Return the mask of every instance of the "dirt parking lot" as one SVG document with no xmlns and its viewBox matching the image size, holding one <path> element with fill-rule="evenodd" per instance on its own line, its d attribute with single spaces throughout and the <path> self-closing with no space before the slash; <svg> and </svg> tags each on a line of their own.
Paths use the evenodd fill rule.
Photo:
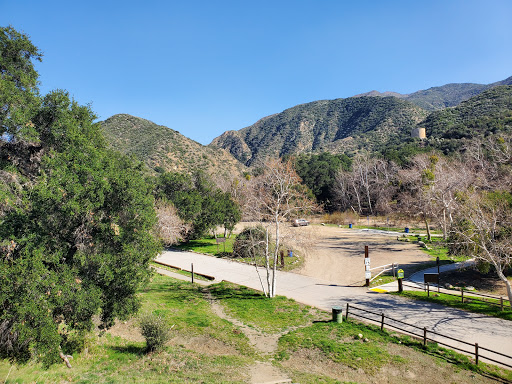
<svg viewBox="0 0 512 384">
<path fill-rule="evenodd" d="M 304 255 L 304 264 L 298 273 L 327 280 L 342 285 L 360 285 L 364 280 L 364 253 L 365 245 L 369 246 L 369 255 L 372 268 L 386 264 L 397 263 L 401 265 L 409 265 L 431 260 L 429 256 L 421 250 L 417 244 L 397 241 L 397 235 L 377 233 L 377 231 L 341 228 L 329 226 L 312 225 L 307 227 L 292 228 L 295 232 L 302 231 L 309 236 L 310 245 Z"/>
<path fill-rule="evenodd" d="M 415 264 L 432 260 L 417 244 L 397 241 L 397 234 L 385 234 L 379 231 L 341 228 L 333 226 L 314 225 L 299 227 L 293 227 L 286 223 L 282 228 L 282 232 L 285 237 L 284 241 L 291 247 L 298 250 L 299 256 L 304 258 L 303 266 L 293 272 L 318 278 L 342 285 L 362 285 L 365 279 L 364 254 L 365 245 L 369 245 L 369 254 L 372 268 L 386 264 L 397 263 L 402 266 Z M 236 233 L 248 226 L 255 225 L 257 223 L 239 223 L 235 231 Z"/>
</svg>

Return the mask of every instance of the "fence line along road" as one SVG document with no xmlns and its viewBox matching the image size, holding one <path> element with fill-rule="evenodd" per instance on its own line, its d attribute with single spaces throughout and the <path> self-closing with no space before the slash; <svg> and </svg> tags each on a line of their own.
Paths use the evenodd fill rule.
<svg viewBox="0 0 512 384">
<path fill-rule="evenodd" d="M 452 290 L 443 288 L 434 284 L 431 285 L 417 282 L 410 284 L 404 281 L 403 285 L 407 287 L 428 292 L 430 297 L 430 293 L 434 294 L 436 292 L 447 295 L 461 298 L 461 301 L 463 304 L 465 299 L 467 303 L 471 300 L 474 301 L 478 301 L 485 304 L 493 306 L 500 307 L 501 311 L 505 311 L 505 307 L 510 308 L 510 301 L 502 296 L 490 295 L 461 289 L 459 290 Z"/>
<path fill-rule="evenodd" d="M 480 360 L 484 359 L 489 362 L 497 363 L 508 368 L 512 368 L 512 356 L 501 353 L 489 348 L 484 347 L 476 343 L 473 344 L 463 340 L 422 327 L 389 317 L 384 314 L 361 308 L 351 305 L 347 302 L 345 317 L 348 321 L 349 316 L 355 316 L 375 324 L 380 325 L 381 331 L 385 328 L 392 328 L 398 330 L 403 333 L 411 335 L 423 341 L 423 345 L 426 346 L 428 341 L 434 342 L 440 345 L 474 357 L 476 366 Z M 354 310 L 365 313 L 365 316 L 354 312 Z M 505 359 L 509 363 L 504 363 Z"/>
<path fill-rule="evenodd" d="M 443 306 L 437 304 L 405 299 L 401 297 L 376 293 L 362 287 L 341 286 L 331 282 L 293 273 L 277 271 L 277 294 L 291 298 L 299 302 L 331 312 L 332 308 L 348 303 L 355 304 L 359 307 L 381 313 L 392 313 L 394 319 L 410 323 L 422 328 L 449 335 L 472 344 L 476 343 L 490 348 L 506 355 L 512 355 L 512 322 Z M 188 270 L 193 262 L 195 272 L 215 277 L 219 281 L 224 280 L 256 289 L 261 291 L 261 285 L 254 266 L 191 252 L 169 251 L 160 255 L 157 260 L 164 264 Z M 510 363 L 504 359 L 499 362 Z"/>
</svg>

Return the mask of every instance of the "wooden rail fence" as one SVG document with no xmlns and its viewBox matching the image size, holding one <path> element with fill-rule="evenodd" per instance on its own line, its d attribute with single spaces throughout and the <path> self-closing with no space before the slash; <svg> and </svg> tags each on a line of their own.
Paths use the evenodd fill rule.
<svg viewBox="0 0 512 384">
<path fill-rule="evenodd" d="M 361 318 L 380 325 L 381 330 L 384 330 L 384 327 L 393 328 L 405 333 L 412 335 L 422 340 L 424 347 L 430 341 L 464 353 L 474 356 L 476 365 L 478 365 L 480 359 L 484 359 L 507 367 L 512 369 L 512 356 L 501 353 L 481 346 L 477 343 L 471 343 L 431 330 L 429 330 L 425 327 L 420 327 L 389 317 L 384 314 L 351 305 L 347 302 L 345 319 L 349 320 L 349 315 Z M 508 360 L 510 364 L 494 359 L 489 356 L 483 356 L 482 351 L 503 357 Z M 471 347 L 470 350 L 461 348 L 448 341 L 454 341 L 463 345 Z M 449 340 L 445 342 L 440 341 L 429 336 L 429 334 Z M 420 334 L 410 330 L 410 329 L 420 330 Z M 364 312 L 364 314 L 360 314 L 352 311 Z M 401 324 L 396 326 L 392 323 Z M 368 317 L 372 315 L 377 317 Z M 407 329 L 404 327 L 410 327 Z"/>
<path fill-rule="evenodd" d="M 505 300 L 503 296 L 499 297 L 470 291 L 459 290 L 460 294 L 451 292 L 448 290 L 444 289 L 438 292 L 443 294 L 461 298 L 461 302 L 464 303 L 464 300 L 468 301 L 470 300 L 474 301 L 478 301 L 489 305 L 494 306 L 500 307 L 501 311 L 504 311 L 506 305 L 510 307 L 510 301 L 506 299 Z M 428 296 L 430 296 L 430 285 L 428 284 L 419 283 L 409 284 L 403 281 L 403 285 L 412 288 L 420 290 L 425 290 L 428 292 Z M 420 287 L 415 286 L 419 285 Z"/>
</svg>

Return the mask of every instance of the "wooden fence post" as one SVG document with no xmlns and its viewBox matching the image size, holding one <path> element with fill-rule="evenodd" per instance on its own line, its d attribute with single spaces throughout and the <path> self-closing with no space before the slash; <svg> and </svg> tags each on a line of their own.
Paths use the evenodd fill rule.
<svg viewBox="0 0 512 384">
<path fill-rule="evenodd" d="M 476 365 L 478 365 L 479 359 L 479 353 L 478 348 L 479 350 L 478 343 L 475 343 L 475 361 Z"/>
<path fill-rule="evenodd" d="M 346 308 L 346 319 L 348 322 L 349 308 L 349 303 L 347 303 Z"/>
<path fill-rule="evenodd" d="M 366 244 L 365 246 L 365 259 L 367 259 L 369 258 L 369 248 Z M 366 278 L 365 286 L 369 287 L 370 285 L 370 279 L 368 278 Z M 365 261 L 365 275 L 367 270 L 368 271 L 369 270 L 369 266 L 366 265 L 366 260 Z"/>
<path fill-rule="evenodd" d="M 462 287 L 461 289 L 461 300 L 463 304 L 464 302 L 464 291 Z"/>
<path fill-rule="evenodd" d="M 384 322 L 385 316 L 383 312 L 381 315 L 381 332 L 384 328 Z"/>
<path fill-rule="evenodd" d="M 194 267 L 192 262 L 191 267 L 191 282 L 194 283 Z"/>
<path fill-rule="evenodd" d="M 502 312 L 504 309 L 503 298 L 501 295 L 500 300 L 500 306 Z"/>
<path fill-rule="evenodd" d="M 427 330 L 425 326 L 423 330 L 424 330 L 423 343 L 425 347 L 427 343 Z"/>
</svg>

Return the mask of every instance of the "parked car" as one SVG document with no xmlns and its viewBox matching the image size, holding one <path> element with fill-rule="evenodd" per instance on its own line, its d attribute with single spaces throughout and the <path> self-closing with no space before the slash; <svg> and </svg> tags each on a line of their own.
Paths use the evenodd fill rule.
<svg viewBox="0 0 512 384">
<path fill-rule="evenodd" d="M 310 222 L 304 219 L 294 219 L 292 223 L 294 227 L 303 226 L 308 226 Z"/>
</svg>

